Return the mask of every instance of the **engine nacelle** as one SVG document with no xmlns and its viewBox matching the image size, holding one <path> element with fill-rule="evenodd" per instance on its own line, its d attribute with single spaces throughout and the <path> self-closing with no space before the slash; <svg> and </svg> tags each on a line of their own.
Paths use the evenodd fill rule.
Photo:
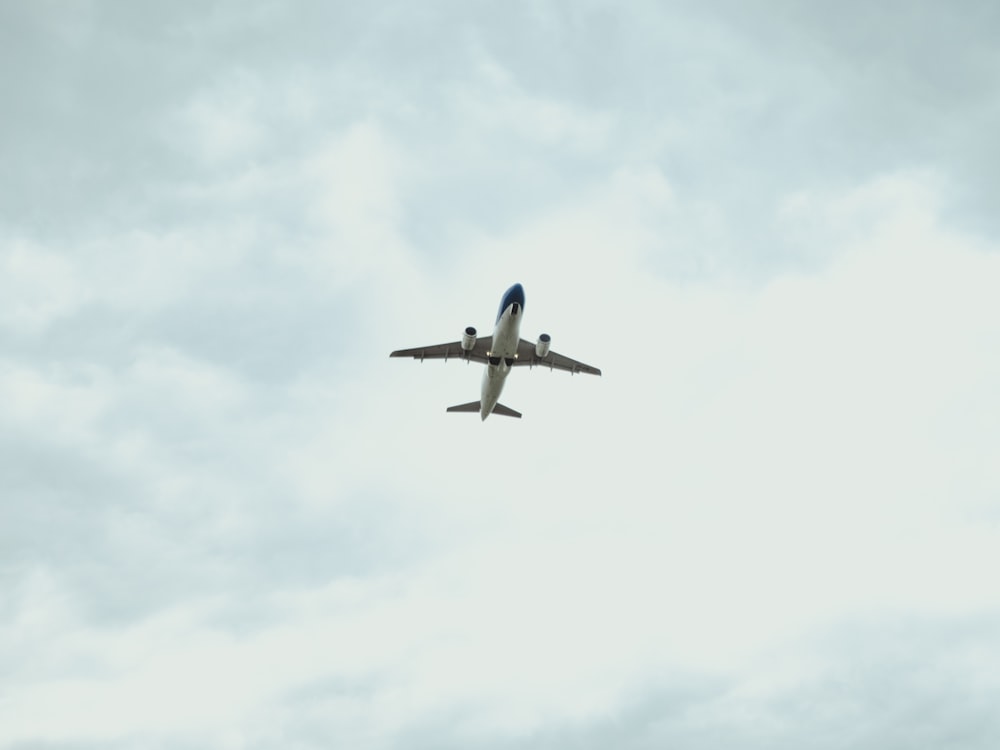
<svg viewBox="0 0 1000 750">
<path fill-rule="evenodd" d="M 470 326 L 465 329 L 461 341 L 461 348 L 465 351 L 471 351 L 475 346 L 477 338 L 476 339 L 477 332 L 475 328 Z"/>
<path fill-rule="evenodd" d="M 546 357 L 549 352 L 550 348 L 551 337 L 547 334 L 544 333 L 539 336 L 535 349 L 536 355 L 540 358 Z"/>
</svg>

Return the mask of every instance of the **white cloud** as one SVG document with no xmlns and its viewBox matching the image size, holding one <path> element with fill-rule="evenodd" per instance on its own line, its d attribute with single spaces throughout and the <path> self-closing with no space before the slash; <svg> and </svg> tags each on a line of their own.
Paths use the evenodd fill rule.
<svg viewBox="0 0 1000 750">
<path fill-rule="evenodd" d="M 85 285 L 79 277 L 71 261 L 62 255 L 44 250 L 33 243 L 22 240 L 10 240 L 0 256 L 0 278 L 2 302 L 0 306 L 0 325 L 15 334 L 36 335 L 55 319 L 75 309 L 87 300 L 89 295 Z"/>
<path fill-rule="evenodd" d="M 471 442 L 439 412 L 458 387 L 476 388 L 468 370 L 406 374 L 404 399 L 419 397 L 412 428 L 391 414 L 381 423 L 400 494 L 440 481 L 442 461 L 454 472 L 432 504 L 438 514 L 472 501 L 492 531 L 474 530 L 481 542 L 447 556 L 432 580 L 467 581 L 454 605 L 424 603 L 416 616 L 478 635 L 433 657 L 434 683 L 444 706 L 462 697 L 483 706 L 481 732 L 529 731 L 536 715 L 573 721 L 576 709 L 592 716 L 617 709 L 617 689 L 679 664 L 688 670 L 738 674 L 784 642 L 826 625 L 866 618 L 979 617 L 1000 607 L 983 572 L 996 567 L 995 532 L 972 517 L 995 492 L 996 478 L 986 462 L 970 473 L 967 457 L 997 443 L 992 419 L 974 420 L 962 432 L 955 429 L 972 400 L 983 415 L 1000 408 L 988 384 L 996 370 L 993 288 L 1000 273 L 995 254 L 940 225 L 925 194 L 934 188 L 900 176 L 831 199 L 872 218 L 864 236 L 851 236 L 821 273 L 787 276 L 761 286 L 682 285 L 643 276 L 644 219 L 620 208 L 642 204 L 606 197 L 496 244 L 557 275 L 574 257 L 601 258 L 602 227 L 616 228 L 620 255 L 573 271 L 573 285 L 617 281 L 623 285 L 597 313 L 571 302 L 563 324 L 603 350 L 592 358 L 607 374 L 582 388 L 546 373 L 524 373 L 509 390 L 529 416 L 517 428 L 517 456 L 532 484 L 493 482 L 482 458 L 501 453 L 513 434 L 503 422 Z M 432 452 L 406 450 L 424 430 L 437 436 Z M 652 325 L 622 329 L 622 308 Z M 541 692 L 533 693 L 514 678 L 526 673 Z M 656 186 L 653 195 L 669 196 L 654 179 L 627 184 Z M 533 326 L 540 307 L 527 286 Z M 582 425 L 562 435 L 559 425 Z"/>
<path fill-rule="evenodd" d="M 455 92 L 456 116 L 464 122 L 469 122 L 476 132 L 505 140 L 513 136 L 544 147 L 587 153 L 597 152 L 606 148 L 614 131 L 615 119 L 611 113 L 579 108 L 570 103 L 555 101 L 548 97 L 533 96 L 521 89 L 506 70 L 494 60 L 487 59 L 478 66 L 478 76 L 470 86 Z"/>
<path fill-rule="evenodd" d="M 406 263 L 406 250 L 398 229 L 400 211 L 398 193 L 402 188 L 405 166 L 396 148 L 373 123 L 359 123 L 335 138 L 314 157 L 316 189 L 310 208 L 312 219 L 325 230 L 323 254 L 312 260 L 320 269 L 329 258 L 334 283 L 342 284 L 372 270 L 385 271 Z"/>
<path fill-rule="evenodd" d="M 181 112 L 172 128 L 165 135 L 188 143 L 201 159 L 211 163 L 249 154 L 260 144 L 263 137 L 262 121 L 266 119 L 263 101 L 265 97 L 259 82 L 244 72 L 229 75 L 197 95 Z"/>
</svg>

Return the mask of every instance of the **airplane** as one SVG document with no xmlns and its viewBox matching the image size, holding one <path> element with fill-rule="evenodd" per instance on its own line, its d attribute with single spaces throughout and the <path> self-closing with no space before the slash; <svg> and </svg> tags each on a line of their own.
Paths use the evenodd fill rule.
<svg viewBox="0 0 1000 750">
<path fill-rule="evenodd" d="M 446 408 L 448 412 L 479 412 L 483 422 L 491 413 L 521 419 L 522 414 L 498 402 L 506 379 L 514 366 L 541 366 L 575 373 L 580 372 L 601 376 L 600 369 L 581 363 L 550 350 L 551 337 L 543 332 L 534 344 L 518 337 L 525 304 L 525 296 L 522 284 L 516 283 L 503 294 L 492 336 L 477 338 L 477 330 L 471 326 L 466 328 L 460 341 L 444 344 L 393 351 L 389 357 L 411 357 L 415 359 L 459 359 L 483 363 L 487 366 L 482 379 L 481 400 Z"/>
</svg>

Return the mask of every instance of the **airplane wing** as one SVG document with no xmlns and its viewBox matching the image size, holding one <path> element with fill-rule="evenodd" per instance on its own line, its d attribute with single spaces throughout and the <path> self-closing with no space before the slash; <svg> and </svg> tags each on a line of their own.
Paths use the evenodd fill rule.
<svg viewBox="0 0 1000 750">
<path fill-rule="evenodd" d="M 457 359 L 484 363 L 488 363 L 487 354 L 492 343 L 492 336 L 477 338 L 472 351 L 466 351 L 462 349 L 460 341 L 450 343 L 393 351 L 389 357 L 411 357 L 422 361 L 426 359 Z"/>
<path fill-rule="evenodd" d="M 536 353 L 536 344 L 521 338 L 518 345 L 517 359 L 513 362 L 515 366 L 538 366 L 567 371 L 574 374 L 580 372 L 601 376 L 601 370 L 561 355 L 553 351 L 549 351 L 545 357 L 538 357 Z"/>
</svg>

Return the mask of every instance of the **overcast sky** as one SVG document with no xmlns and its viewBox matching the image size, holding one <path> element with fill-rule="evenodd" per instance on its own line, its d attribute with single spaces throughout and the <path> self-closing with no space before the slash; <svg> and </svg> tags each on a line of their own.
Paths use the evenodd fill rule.
<svg viewBox="0 0 1000 750">
<path fill-rule="evenodd" d="M 994 750 L 1000 743 L 1000 296 L 1000 6 L 995 2 L 457 2 L 113 2 L 0 0 L 0 749 L 237 748 L 500 748 Z M 551 333 L 554 350 L 604 369 L 603 378 L 517 370 L 502 398 L 523 420 L 444 412 L 479 395 L 479 366 L 388 359 L 391 349 L 454 341 L 468 324 L 489 333 L 501 293 L 516 280 L 526 287 L 525 338 Z"/>
</svg>

